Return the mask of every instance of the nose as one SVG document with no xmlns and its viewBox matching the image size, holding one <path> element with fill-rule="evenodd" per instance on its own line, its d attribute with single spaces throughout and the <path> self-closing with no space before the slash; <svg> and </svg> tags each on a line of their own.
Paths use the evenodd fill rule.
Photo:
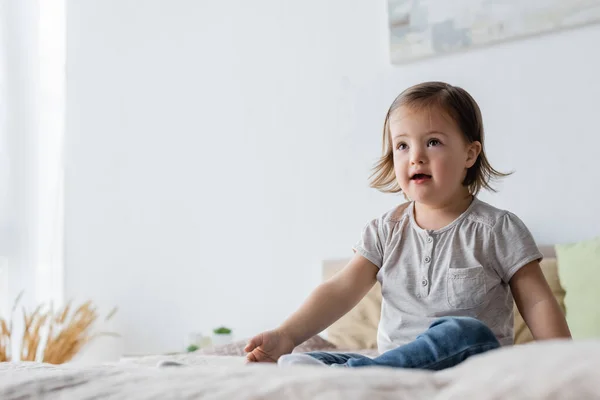
<svg viewBox="0 0 600 400">
<path fill-rule="evenodd" d="M 423 164 L 426 162 L 426 158 L 424 149 L 420 146 L 414 146 L 411 148 L 410 157 L 410 161 L 411 165 Z"/>
</svg>

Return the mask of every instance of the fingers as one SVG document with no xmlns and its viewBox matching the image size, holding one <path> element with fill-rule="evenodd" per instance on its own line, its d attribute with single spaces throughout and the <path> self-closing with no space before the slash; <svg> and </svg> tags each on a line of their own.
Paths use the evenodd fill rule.
<svg viewBox="0 0 600 400">
<path fill-rule="evenodd" d="M 265 336 L 263 332 L 249 340 L 248 344 L 245 346 L 244 351 L 247 353 L 246 358 L 247 363 L 260 362 L 276 362 L 276 360 L 270 352 L 265 352 L 265 349 L 261 347 L 263 346 L 265 341 Z"/>
<path fill-rule="evenodd" d="M 262 334 L 251 338 L 247 345 L 245 346 L 244 351 L 249 354 L 247 354 L 246 358 L 247 362 L 251 363 L 254 362 L 258 362 L 261 360 L 257 356 L 259 353 L 257 347 L 261 345 L 262 343 Z"/>
<path fill-rule="evenodd" d="M 262 363 L 275 363 L 277 360 L 270 355 L 266 353 L 259 348 L 258 348 L 247 354 L 246 359 L 247 363 L 255 363 L 253 362 Z"/>
<path fill-rule="evenodd" d="M 254 354 L 255 353 L 248 353 L 246 357 L 246 361 L 249 363 L 255 362 L 259 362 Z"/>
<path fill-rule="evenodd" d="M 261 334 L 252 338 L 245 347 L 244 350 L 246 352 L 250 352 L 252 351 L 259 346 L 262 345 L 263 340 L 262 339 L 262 334 Z"/>
<path fill-rule="evenodd" d="M 264 353 L 259 349 L 255 349 L 255 350 L 247 354 L 246 358 L 247 362 L 252 363 L 259 363 L 267 361 Z"/>
<path fill-rule="evenodd" d="M 246 362 L 247 364 L 252 363 L 276 363 L 277 361 L 269 357 L 267 358 L 259 354 L 257 357 L 257 355 L 253 353 L 249 353 L 246 357 Z"/>
</svg>

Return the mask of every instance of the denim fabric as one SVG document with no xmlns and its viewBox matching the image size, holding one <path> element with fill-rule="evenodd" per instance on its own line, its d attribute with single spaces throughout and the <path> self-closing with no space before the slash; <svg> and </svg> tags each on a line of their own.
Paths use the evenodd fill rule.
<svg viewBox="0 0 600 400">
<path fill-rule="evenodd" d="M 434 322 L 424 333 L 420 335 L 412 342 L 386 352 L 375 358 L 370 358 L 362 355 L 351 353 L 340 353 L 312 352 L 307 354 L 329 365 L 352 367 L 377 366 L 434 370 L 440 370 L 454 366 L 473 355 L 499 348 L 500 344 L 491 330 L 479 320 L 468 317 L 444 317 Z"/>
</svg>

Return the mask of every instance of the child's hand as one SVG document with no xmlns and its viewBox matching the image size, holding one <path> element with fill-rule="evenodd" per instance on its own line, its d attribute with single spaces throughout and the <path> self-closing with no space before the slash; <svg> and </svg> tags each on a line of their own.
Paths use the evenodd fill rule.
<svg viewBox="0 0 600 400">
<path fill-rule="evenodd" d="M 262 333 L 252 338 L 247 345 L 244 350 L 248 353 L 246 358 L 248 362 L 276 362 L 280 356 L 291 353 L 295 346 L 293 340 L 281 330 L 270 330 Z"/>
</svg>

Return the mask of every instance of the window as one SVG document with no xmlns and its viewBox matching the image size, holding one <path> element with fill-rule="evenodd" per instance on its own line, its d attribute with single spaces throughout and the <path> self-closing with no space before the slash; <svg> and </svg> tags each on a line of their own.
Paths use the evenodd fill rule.
<svg viewBox="0 0 600 400">
<path fill-rule="evenodd" d="M 27 303 L 53 302 L 59 306 L 63 297 L 63 158 L 65 99 L 66 23 L 66 0 L 46 0 L 42 1 L 0 1 L 0 313 L 6 315 L 18 293 L 24 290 Z"/>
</svg>

